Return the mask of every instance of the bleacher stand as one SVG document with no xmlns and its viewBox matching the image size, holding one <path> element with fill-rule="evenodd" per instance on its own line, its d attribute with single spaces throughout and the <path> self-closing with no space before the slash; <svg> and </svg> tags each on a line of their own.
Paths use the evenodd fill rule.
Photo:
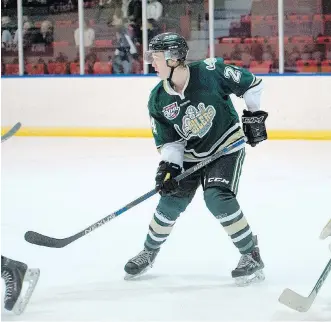
<svg viewBox="0 0 331 322">
<path fill-rule="evenodd" d="M 247 68 L 256 73 L 278 72 L 279 49 L 278 31 L 277 0 L 252 1 L 249 5 L 240 0 L 227 1 L 227 7 L 215 7 L 215 55 L 235 65 Z M 25 75 L 50 74 L 79 74 L 79 54 L 77 32 L 75 42 L 75 31 L 78 27 L 78 16 L 77 1 L 63 0 L 40 2 L 23 0 L 24 17 L 23 21 L 26 27 L 23 33 L 24 41 Z M 284 0 L 285 71 L 297 73 L 321 73 L 330 72 L 331 50 L 331 6 L 325 0 Z M 84 14 L 90 35 L 95 34 L 95 38 L 85 48 L 85 74 L 112 73 L 119 70 L 113 67 L 117 41 L 116 36 L 116 16 L 123 22 L 123 26 L 137 49 L 137 55 L 130 60 L 130 72 L 139 74 L 143 71 L 141 28 L 141 0 L 94 0 L 84 2 Z M 155 0 L 150 5 L 148 25 L 148 37 L 153 37 L 157 32 L 172 31 L 181 32 L 192 46 L 192 54 L 201 50 L 197 55 L 200 60 L 210 55 L 207 47 L 208 1 L 196 0 Z M 18 75 L 17 54 L 17 43 L 14 42 L 17 29 L 17 18 L 16 0 L 2 1 L 2 75 Z"/>
</svg>

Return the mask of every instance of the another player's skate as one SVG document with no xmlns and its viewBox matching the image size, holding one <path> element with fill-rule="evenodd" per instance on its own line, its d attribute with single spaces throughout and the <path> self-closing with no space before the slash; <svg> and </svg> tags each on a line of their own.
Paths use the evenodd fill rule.
<svg viewBox="0 0 331 322">
<path fill-rule="evenodd" d="M 232 272 L 232 276 L 235 280 L 238 286 L 244 286 L 248 285 L 253 282 L 262 281 L 266 278 L 262 270 L 264 268 L 264 264 L 261 259 L 258 247 L 255 247 L 251 253 L 246 254 L 242 255 L 239 261 L 238 265 Z"/>
<path fill-rule="evenodd" d="M 127 273 L 125 277 L 126 281 L 127 280 L 140 276 L 144 273 L 149 269 L 151 268 L 160 249 L 155 250 L 153 251 L 149 251 L 145 249 L 142 251 L 137 255 L 128 261 L 124 268 L 125 272 Z"/>
<path fill-rule="evenodd" d="M 5 282 L 5 287 L 6 287 L 4 300 L 5 304 L 5 309 L 12 311 L 16 314 L 21 314 L 25 309 L 28 303 L 38 281 L 40 273 L 40 269 L 28 269 L 28 266 L 24 263 L 17 261 L 15 261 L 5 257 L 2 257 L 2 271 L 1 276 Z M 28 286 L 26 290 L 25 290 L 24 282 L 28 282 Z"/>
</svg>

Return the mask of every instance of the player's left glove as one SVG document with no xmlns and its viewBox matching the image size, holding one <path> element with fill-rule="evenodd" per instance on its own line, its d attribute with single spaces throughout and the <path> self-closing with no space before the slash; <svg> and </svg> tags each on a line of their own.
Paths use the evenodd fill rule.
<svg viewBox="0 0 331 322">
<path fill-rule="evenodd" d="M 247 143 L 251 145 L 253 148 L 257 144 L 267 139 L 267 133 L 265 123 L 266 118 L 268 117 L 268 113 L 264 111 L 259 111 L 253 112 L 245 110 L 243 112 L 242 120 L 243 126 L 243 130 L 247 139 Z"/>
<path fill-rule="evenodd" d="M 174 178 L 180 174 L 182 169 L 179 165 L 172 163 L 167 162 L 165 161 L 161 161 L 157 170 L 157 173 L 155 178 L 156 184 L 155 188 L 159 191 L 161 195 L 170 195 L 174 193 L 175 193 L 179 186 L 179 184 Z"/>
</svg>

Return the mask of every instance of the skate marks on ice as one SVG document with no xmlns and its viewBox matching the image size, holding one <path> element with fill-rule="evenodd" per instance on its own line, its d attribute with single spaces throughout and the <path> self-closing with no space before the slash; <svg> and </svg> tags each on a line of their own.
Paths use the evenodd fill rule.
<svg viewBox="0 0 331 322">
<path fill-rule="evenodd" d="M 2 313 L 1 320 L 8 321 L 83 321 L 183 321 L 187 320 L 196 321 L 312 321 L 331 321 L 331 301 L 321 296 L 308 313 L 295 312 L 281 305 L 277 300 L 281 287 L 279 285 L 269 284 L 267 280 L 260 284 L 253 284 L 247 287 L 237 287 L 233 282 L 232 278 L 216 274 L 147 274 L 130 281 L 126 281 L 120 278 L 111 280 L 96 282 L 90 282 L 47 289 L 37 293 L 22 316 L 16 316 Z M 234 310 L 234 303 L 238 309 Z"/>
<path fill-rule="evenodd" d="M 251 285 L 245 288 L 235 286 L 231 277 L 225 277 L 221 275 L 197 274 L 179 274 L 159 275 L 149 274 L 130 281 L 119 280 L 82 284 L 44 290 L 36 295 L 22 318 L 27 321 L 50 320 L 66 321 L 71 320 L 130 321 L 142 321 L 151 320 L 155 321 L 190 320 L 222 320 L 247 319 L 246 312 L 251 312 L 252 320 L 257 319 L 256 308 L 266 298 L 265 291 L 258 291 L 262 284 Z M 231 306 L 235 300 L 239 305 L 248 304 L 248 308 L 234 312 Z M 11 321 L 17 321 L 17 317 L 7 314 L 2 314 L 2 320 Z M 271 315 L 261 314 L 261 319 Z M 278 295 L 274 291 L 273 299 Z M 220 308 L 223 312 L 220 318 Z"/>
</svg>

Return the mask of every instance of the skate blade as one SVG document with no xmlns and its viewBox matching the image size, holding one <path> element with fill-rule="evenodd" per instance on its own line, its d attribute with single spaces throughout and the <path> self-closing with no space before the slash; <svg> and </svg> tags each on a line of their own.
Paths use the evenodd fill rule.
<svg viewBox="0 0 331 322">
<path fill-rule="evenodd" d="M 246 276 L 236 277 L 235 280 L 236 285 L 242 287 L 247 286 L 253 283 L 257 283 L 261 282 L 265 280 L 265 276 L 263 272 L 263 270 L 259 270 L 248 276 Z"/>
<path fill-rule="evenodd" d="M 23 313 L 31 297 L 38 282 L 40 274 L 40 270 L 38 269 L 28 269 L 25 274 L 23 282 L 22 291 L 23 291 L 24 282 L 28 282 L 28 287 L 24 294 L 21 293 L 21 294 L 19 298 L 14 306 L 12 311 L 17 315 L 19 315 Z"/>
<path fill-rule="evenodd" d="M 147 272 L 151 267 L 147 266 L 149 267 L 147 267 L 139 273 L 134 275 L 126 273 L 125 277 L 124 275 L 124 280 L 129 281 L 129 280 L 133 280 L 141 276 Z"/>
</svg>

